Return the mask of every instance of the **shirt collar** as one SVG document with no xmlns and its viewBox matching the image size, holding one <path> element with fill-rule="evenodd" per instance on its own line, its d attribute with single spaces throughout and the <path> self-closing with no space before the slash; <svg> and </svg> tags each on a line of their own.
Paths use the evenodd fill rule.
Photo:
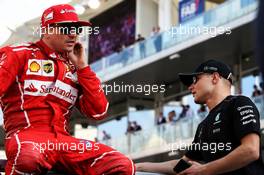
<svg viewBox="0 0 264 175">
<path fill-rule="evenodd" d="M 62 57 L 62 55 L 58 53 L 53 49 L 52 49 L 42 40 L 37 41 L 36 43 L 45 54 L 49 57 L 53 59 L 58 59 L 64 61 L 66 61 L 66 59 Z"/>
</svg>

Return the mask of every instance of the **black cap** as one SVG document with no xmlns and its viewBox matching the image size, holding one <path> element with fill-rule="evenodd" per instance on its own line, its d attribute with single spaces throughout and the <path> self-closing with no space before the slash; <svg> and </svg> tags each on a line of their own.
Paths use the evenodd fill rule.
<svg viewBox="0 0 264 175">
<path fill-rule="evenodd" d="M 178 74 L 181 81 L 184 85 L 189 86 L 193 83 L 196 78 L 197 75 L 205 73 L 212 73 L 216 72 L 220 74 L 219 75 L 228 80 L 232 83 L 231 84 L 233 83 L 232 76 L 232 72 L 229 66 L 219 61 L 213 60 L 209 60 L 204 62 L 196 68 L 195 72 L 191 73 L 180 73 Z"/>
</svg>

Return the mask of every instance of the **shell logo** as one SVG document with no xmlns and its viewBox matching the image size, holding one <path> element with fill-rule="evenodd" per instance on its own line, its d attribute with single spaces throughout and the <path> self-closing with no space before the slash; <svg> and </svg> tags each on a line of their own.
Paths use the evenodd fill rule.
<svg viewBox="0 0 264 175">
<path fill-rule="evenodd" d="M 35 61 L 34 61 L 30 64 L 29 68 L 30 72 L 38 72 L 40 69 L 40 65 Z"/>
</svg>

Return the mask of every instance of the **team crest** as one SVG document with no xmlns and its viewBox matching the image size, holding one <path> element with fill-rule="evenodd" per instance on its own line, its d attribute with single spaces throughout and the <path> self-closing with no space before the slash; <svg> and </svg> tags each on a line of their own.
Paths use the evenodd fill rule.
<svg viewBox="0 0 264 175">
<path fill-rule="evenodd" d="M 219 112 L 215 118 L 216 123 L 218 120 L 219 122 L 220 117 L 220 113 Z"/>
<path fill-rule="evenodd" d="M 215 118 L 215 122 L 213 124 L 215 125 L 219 123 L 221 123 L 220 117 L 220 113 L 218 113 Z"/>
</svg>

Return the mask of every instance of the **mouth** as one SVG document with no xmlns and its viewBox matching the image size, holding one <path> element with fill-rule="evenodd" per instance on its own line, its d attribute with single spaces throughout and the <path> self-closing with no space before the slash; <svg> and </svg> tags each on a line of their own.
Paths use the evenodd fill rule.
<svg viewBox="0 0 264 175">
<path fill-rule="evenodd" d="M 75 41 L 66 41 L 66 44 L 70 46 L 73 46 L 75 43 Z"/>
</svg>

